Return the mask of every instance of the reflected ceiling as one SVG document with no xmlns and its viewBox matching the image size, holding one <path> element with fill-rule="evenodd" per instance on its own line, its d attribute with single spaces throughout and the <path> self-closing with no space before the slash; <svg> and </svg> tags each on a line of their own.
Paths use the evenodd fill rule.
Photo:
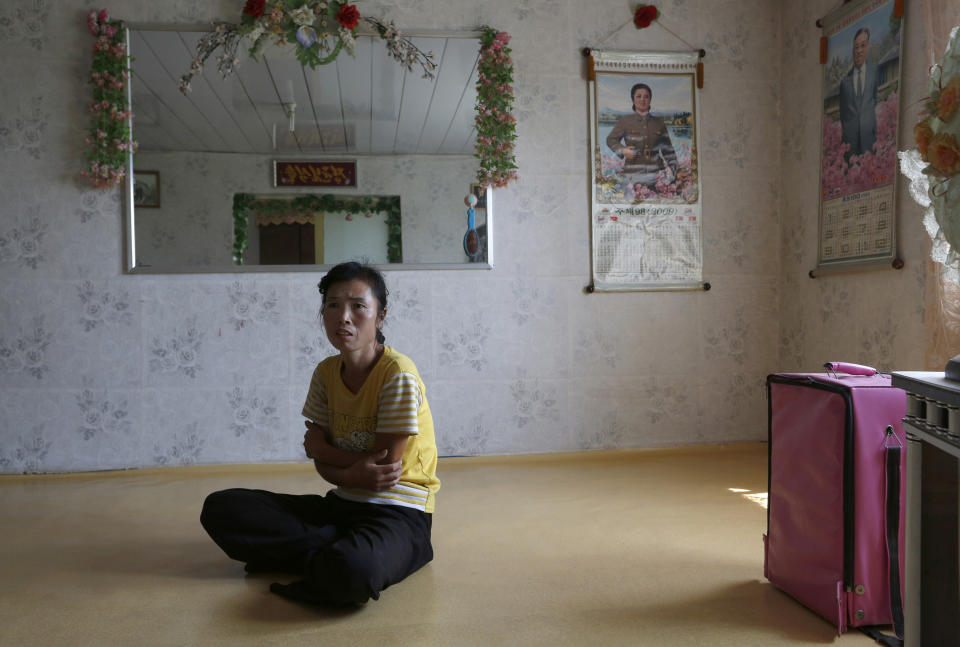
<svg viewBox="0 0 960 647">
<path fill-rule="evenodd" d="M 242 45 L 238 54 L 240 62 L 232 75 L 222 79 L 212 58 L 201 75 L 193 79 L 191 92 L 185 96 L 178 90 L 177 79 L 189 68 L 201 31 L 135 30 L 131 32 L 131 53 L 135 61 L 131 87 L 135 112 L 135 137 L 142 151 L 192 151 L 279 154 L 472 154 L 475 140 L 474 119 L 478 49 L 477 38 L 440 37 L 415 37 L 410 39 L 424 51 L 431 51 L 438 66 L 435 82 L 408 71 L 389 56 L 382 40 L 374 36 L 358 36 L 354 57 L 343 51 L 335 62 L 313 70 L 300 66 L 291 47 L 265 46 L 258 63 L 250 60 Z"/>
</svg>

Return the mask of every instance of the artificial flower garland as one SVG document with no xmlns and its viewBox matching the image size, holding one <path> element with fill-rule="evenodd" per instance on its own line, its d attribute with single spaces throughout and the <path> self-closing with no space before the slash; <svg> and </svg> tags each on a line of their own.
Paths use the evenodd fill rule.
<svg viewBox="0 0 960 647">
<path fill-rule="evenodd" d="M 944 273 L 950 281 L 960 284 L 960 180 L 956 179 L 960 171 L 960 58 L 960 27 L 954 27 L 947 50 L 940 62 L 931 68 L 930 94 L 920 121 L 913 127 L 916 149 L 900 153 L 901 171 L 911 179 L 910 192 L 915 201 L 928 208 L 924 218 L 924 225 L 933 241 L 932 258 L 945 266 Z"/>
<path fill-rule="evenodd" d="M 87 17 L 87 24 L 91 33 L 96 39 L 91 67 L 90 83 L 93 89 L 93 100 L 89 107 L 91 122 L 87 138 L 89 168 L 81 174 L 99 188 L 109 188 L 119 184 L 125 179 L 128 153 L 136 150 L 138 144 L 131 139 L 130 121 L 132 116 L 128 99 L 127 88 L 130 72 L 125 41 L 125 28 L 121 21 L 111 21 L 106 9 L 90 11 Z"/>
<path fill-rule="evenodd" d="M 433 78 L 436 67 L 432 54 L 423 52 L 400 32 L 393 22 L 361 15 L 356 6 L 337 0 L 246 0 L 240 24 L 224 22 L 213 22 L 214 30 L 200 39 L 190 70 L 180 77 L 178 84 L 182 92 L 189 93 L 192 78 L 202 72 L 203 63 L 218 49 L 217 68 L 224 77 L 232 73 L 239 60 L 237 56 L 238 48 L 245 38 L 249 40 L 249 55 L 255 59 L 266 43 L 272 40 L 277 45 L 294 44 L 297 60 L 312 69 L 333 62 L 344 48 L 352 54 L 359 25 L 363 23 L 373 28 L 384 41 L 390 55 L 411 72 L 419 64 L 425 78 Z"/>
<path fill-rule="evenodd" d="M 249 215 L 250 210 L 255 199 L 252 194 L 236 193 L 233 198 L 233 204 L 232 208 L 234 227 L 233 250 L 233 262 L 237 265 L 243 265 L 244 261 L 244 254 L 248 245 L 248 238 L 247 234 Z"/>
<path fill-rule="evenodd" d="M 488 26 L 482 29 L 480 58 L 478 64 L 477 96 L 475 121 L 476 129 L 476 141 L 475 156 L 479 159 L 478 182 L 484 186 L 502 187 L 519 178 L 514 152 L 514 142 L 516 138 L 516 120 L 512 113 L 513 97 L 513 65 L 510 57 L 511 49 L 507 46 L 511 37 L 505 32 L 498 32 Z"/>
</svg>

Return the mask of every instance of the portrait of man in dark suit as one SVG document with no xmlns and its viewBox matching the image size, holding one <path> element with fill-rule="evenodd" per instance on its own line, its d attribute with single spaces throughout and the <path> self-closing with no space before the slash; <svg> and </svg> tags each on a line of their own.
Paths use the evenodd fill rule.
<svg viewBox="0 0 960 647">
<path fill-rule="evenodd" d="M 862 27 L 856 33 L 853 40 L 853 65 L 851 70 L 841 81 L 839 97 L 840 118 L 842 130 L 842 142 L 849 144 L 849 150 L 844 154 L 847 161 L 854 155 L 861 155 L 872 150 L 876 137 L 877 124 L 876 111 L 878 92 L 878 77 L 876 64 L 867 61 L 870 38 L 870 30 Z"/>
</svg>

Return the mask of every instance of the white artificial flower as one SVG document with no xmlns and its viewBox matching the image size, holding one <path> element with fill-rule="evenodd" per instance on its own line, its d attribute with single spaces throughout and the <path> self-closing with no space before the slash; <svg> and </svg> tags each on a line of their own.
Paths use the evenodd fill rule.
<svg viewBox="0 0 960 647">
<path fill-rule="evenodd" d="M 339 37 L 348 53 L 352 54 L 354 50 L 355 42 L 354 36 L 351 31 L 344 28 L 339 29 Z"/>
<path fill-rule="evenodd" d="M 315 14 L 311 8 L 307 4 L 297 9 L 292 11 L 290 15 L 294 22 L 298 25 L 310 25 L 314 22 Z"/>
</svg>

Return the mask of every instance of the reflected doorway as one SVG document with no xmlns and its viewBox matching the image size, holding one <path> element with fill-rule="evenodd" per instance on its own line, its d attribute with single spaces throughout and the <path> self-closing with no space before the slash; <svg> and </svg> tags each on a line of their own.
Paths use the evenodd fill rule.
<svg viewBox="0 0 960 647">
<path fill-rule="evenodd" d="M 244 261 L 264 265 L 309 265 L 336 264 L 351 259 L 374 264 L 403 263 L 400 196 L 345 196 L 326 194 L 305 194 L 281 197 L 267 196 L 255 197 L 237 193 L 235 197 L 235 217 L 240 219 L 237 231 L 246 231 L 249 243 L 243 254 Z"/>
</svg>

